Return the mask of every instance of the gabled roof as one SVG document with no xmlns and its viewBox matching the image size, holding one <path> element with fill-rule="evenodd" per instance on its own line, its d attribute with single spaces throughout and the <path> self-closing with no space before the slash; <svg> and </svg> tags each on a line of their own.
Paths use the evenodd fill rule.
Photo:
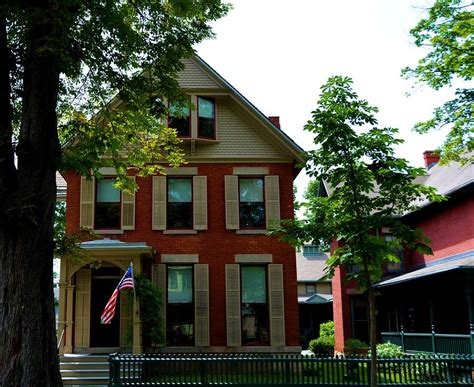
<svg viewBox="0 0 474 387">
<path fill-rule="evenodd" d="M 320 281 L 324 274 L 326 267 L 327 267 L 326 262 L 329 257 L 329 253 L 325 252 L 318 254 L 303 254 L 303 252 L 296 252 L 297 276 L 297 282 L 313 282 Z"/>
<path fill-rule="evenodd" d="M 230 95 L 233 99 L 237 103 L 260 121 L 267 132 L 267 134 L 285 148 L 292 156 L 295 161 L 299 163 L 305 162 L 302 156 L 303 149 L 298 145 L 285 133 L 279 128 L 266 116 L 216 71 L 206 62 L 196 54 L 193 57 L 195 63 L 201 67 L 205 72 L 219 84 L 223 85 L 230 93 Z"/>
</svg>

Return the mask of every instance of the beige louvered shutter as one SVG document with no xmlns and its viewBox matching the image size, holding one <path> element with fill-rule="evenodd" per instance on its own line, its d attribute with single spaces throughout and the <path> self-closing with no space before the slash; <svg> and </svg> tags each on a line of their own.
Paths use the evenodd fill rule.
<svg viewBox="0 0 474 387">
<path fill-rule="evenodd" d="M 209 326 L 209 265 L 205 264 L 196 264 L 194 267 L 194 277 L 195 299 L 195 346 L 200 347 L 207 347 L 210 345 Z"/>
<path fill-rule="evenodd" d="M 238 264 L 225 264 L 226 286 L 226 318 L 227 340 L 227 347 L 237 347 L 241 346 L 241 310 L 240 287 L 240 268 Z"/>
<path fill-rule="evenodd" d="M 129 337 L 129 333 L 132 328 L 133 304 L 133 302 L 130 298 L 129 292 L 120 292 L 120 347 L 129 347 L 132 345 L 131 341 Z"/>
<path fill-rule="evenodd" d="M 121 196 L 122 194 L 121 213 L 121 230 L 135 230 L 135 194 L 130 194 L 122 191 Z M 134 181 L 137 179 L 134 177 L 128 177 Z"/>
<path fill-rule="evenodd" d="M 284 304 L 283 273 L 283 266 L 280 264 L 269 264 L 268 269 L 269 302 L 270 320 L 271 347 L 280 347 L 285 346 L 285 327 Z"/>
<path fill-rule="evenodd" d="M 95 186 L 95 178 L 93 177 L 89 179 L 85 177 L 81 177 L 80 200 L 80 227 L 87 229 L 93 229 L 94 225 L 94 208 Z"/>
<path fill-rule="evenodd" d="M 166 184 L 166 176 L 154 176 L 152 184 L 152 201 L 153 199 L 152 208 L 152 230 L 166 230 L 166 201 L 167 197 Z"/>
<path fill-rule="evenodd" d="M 79 348 L 90 347 L 90 319 L 91 315 L 90 312 L 91 304 L 90 300 L 91 280 L 91 269 L 81 269 L 76 272 L 76 283 L 75 290 L 76 294 L 75 311 L 75 322 L 74 326 L 75 330 L 74 341 L 74 347 Z M 96 318 L 100 318 L 100 316 L 95 316 Z"/>
<path fill-rule="evenodd" d="M 238 176 L 225 176 L 225 199 L 226 221 L 226 229 L 239 229 L 239 201 L 238 180 Z"/>
<path fill-rule="evenodd" d="M 265 176 L 265 200 L 266 222 L 266 229 L 270 228 L 273 222 L 280 220 L 280 206 L 279 183 L 279 176 Z"/>
<path fill-rule="evenodd" d="M 207 205 L 207 176 L 193 176 L 193 228 L 196 230 L 207 230 L 208 226 Z"/>
<path fill-rule="evenodd" d="M 166 308 L 167 304 L 166 299 L 166 264 L 152 264 L 152 283 L 159 289 L 161 298 L 161 313 L 160 313 L 162 325 L 162 333 L 164 341 L 163 343 L 154 343 L 156 344 L 160 344 L 164 347 L 166 340 Z"/>
</svg>

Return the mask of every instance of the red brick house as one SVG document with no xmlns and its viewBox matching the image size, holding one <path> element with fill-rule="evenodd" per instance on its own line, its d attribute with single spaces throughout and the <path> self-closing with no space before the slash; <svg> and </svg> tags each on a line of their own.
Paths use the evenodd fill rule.
<svg viewBox="0 0 474 387">
<path fill-rule="evenodd" d="M 100 314 L 125 269 L 133 261 L 135 273 L 145 272 L 162 291 L 164 330 L 166 341 L 165 351 L 299 351 L 298 314 L 295 255 L 294 249 L 265 234 L 272 221 L 293 216 L 293 180 L 300 171 L 296 164 L 302 161 L 301 150 L 279 127 L 278 117 L 266 117 L 199 57 L 185 60 L 185 69 L 180 73 L 179 84 L 197 108 L 169 118 L 170 126 L 177 128 L 188 163 L 178 169 L 166 168 L 166 174 L 136 179 L 139 189 L 134 196 L 122 193 L 113 187 L 114 169 L 103 169 L 104 179 L 88 180 L 71 172 L 62 173 L 67 182 L 67 232 L 76 232 L 83 228 L 91 230 L 102 239 L 82 243 L 81 247 L 89 251 L 93 260 L 86 265 L 75 264 L 65 259 L 61 261 L 58 335 L 65 333 L 61 353 L 124 351 L 142 352 L 143 348 L 138 302 L 130 302 L 127 297 L 121 297 L 116 316 L 111 326 L 100 325 Z M 126 338 L 131 328 L 134 339 Z"/>
<path fill-rule="evenodd" d="M 440 352 L 474 354 L 474 306 L 473 296 L 474 274 L 474 164 L 463 165 L 453 162 L 446 166 L 437 165 L 438 157 L 428 150 L 424 155 L 427 175 L 421 178 L 420 182 L 437 188 L 439 193 L 446 195 L 447 201 L 439 203 L 422 203 L 418 210 L 404 215 L 402 219 L 414 227 L 421 228 L 431 240 L 432 256 L 406 251 L 401 255 L 401 263 L 391 265 L 385 269 L 384 279 L 376 285 L 380 293 L 377 300 L 379 337 L 380 341 L 390 341 L 404 347 L 406 351 Z M 344 342 L 350 338 L 358 338 L 368 343 L 368 313 L 366 296 L 344 283 L 342 270 L 338 270 L 333 280 L 333 300 L 336 337 L 336 351 L 344 352 Z M 381 230 L 389 238 L 389 230 Z"/>
</svg>

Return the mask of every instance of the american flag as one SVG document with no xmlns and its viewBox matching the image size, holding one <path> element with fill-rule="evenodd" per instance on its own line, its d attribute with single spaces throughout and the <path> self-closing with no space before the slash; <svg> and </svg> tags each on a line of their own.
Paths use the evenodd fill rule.
<svg viewBox="0 0 474 387">
<path fill-rule="evenodd" d="M 130 264 L 129 268 L 120 281 L 109 300 L 107 303 L 101 316 L 101 324 L 110 324 L 114 316 L 115 312 L 117 297 L 119 293 L 122 289 L 134 288 L 133 269 L 132 264 Z"/>
</svg>

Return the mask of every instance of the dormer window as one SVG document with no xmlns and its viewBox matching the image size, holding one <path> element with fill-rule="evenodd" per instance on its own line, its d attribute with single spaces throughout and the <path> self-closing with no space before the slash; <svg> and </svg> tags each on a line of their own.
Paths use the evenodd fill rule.
<svg viewBox="0 0 474 387">
<path fill-rule="evenodd" d="M 215 139 L 215 104 L 215 100 L 211 98 L 198 97 L 198 137 L 201 138 Z"/>
<path fill-rule="evenodd" d="M 168 122 L 168 127 L 176 129 L 178 137 L 191 137 L 191 121 L 190 108 L 185 106 L 179 106 L 174 104 L 170 104 L 170 110 Z"/>
</svg>

